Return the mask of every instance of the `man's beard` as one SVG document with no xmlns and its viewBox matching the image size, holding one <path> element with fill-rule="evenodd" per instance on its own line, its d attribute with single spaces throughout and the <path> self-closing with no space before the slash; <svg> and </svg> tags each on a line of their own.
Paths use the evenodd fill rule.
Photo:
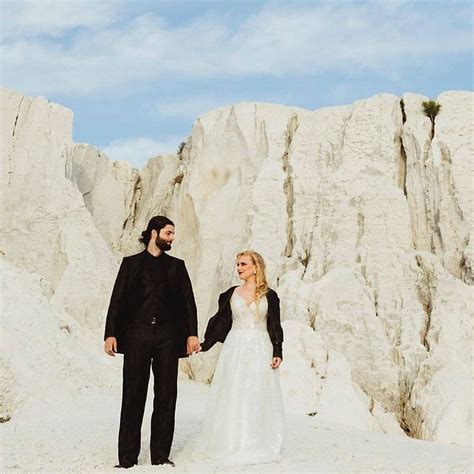
<svg viewBox="0 0 474 474">
<path fill-rule="evenodd" d="M 165 241 L 158 237 L 157 237 L 155 241 L 155 243 L 159 249 L 163 251 L 167 251 L 171 249 L 171 245 L 169 244 Z"/>
</svg>

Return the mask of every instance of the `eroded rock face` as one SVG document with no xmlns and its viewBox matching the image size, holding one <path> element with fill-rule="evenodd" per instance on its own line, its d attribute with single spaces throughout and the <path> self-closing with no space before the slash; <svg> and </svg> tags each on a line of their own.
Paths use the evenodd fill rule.
<svg viewBox="0 0 474 474">
<path fill-rule="evenodd" d="M 7 417 L 12 416 L 21 400 L 42 391 L 53 390 L 60 386 L 60 373 L 70 372 L 73 381 L 75 370 L 84 365 L 91 354 L 80 352 L 100 345 L 105 310 L 117 265 L 103 238 L 99 234 L 78 190 L 65 176 L 65 165 L 72 148 L 72 112 L 42 98 L 32 99 L 4 89 L 0 91 L 2 109 L 1 132 L 2 166 L 0 180 L 2 192 L 2 207 L 0 231 L 0 244 L 2 264 L 2 299 L 4 306 L 2 316 L 2 371 L 9 376 L 2 378 L 0 389 Z M 65 320 L 74 333 L 69 340 L 58 326 L 59 319 Z M 28 384 L 36 366 L 39 382 Z M 48 332 L 54 326 L 56 333 Z"/>
<path fill-rule="evenodd" d="M 328 351 L 338 354 L 332 360 L 346 359 L 351 386 L 355 386 L 354 412 L 362 416 L 346 417 L 346 423 L 391 432 L 402 430 L 413 436 L 441 441 L 442 412 L 446 409 L 461 426 L 456 435 L 456 442 L 470 443 L 469 391 L 463 389 L 430 403 L 427 393 L 434 394 L 443 383 L 450 383 L 437 368 L 434 345 L 429 344 L 434 303 L 440 305 L 443 298 L 427 302 L 419 251 L 427 249 L 446 272 L 446 278 L 464 288 L 463 302 L 472 298 L 469 273 L 468 221 L 460 216 L 469 213 L 468 180 L 472 173 L 472 160 L 466 159 L 471 124 L 462 112 L 456 120 L 449 120 L 457 108 L 473 102 L 471 93 L 444 93 L 439 99 L 443 105 L 432 141 L 430 120 L 420 112 L 423 96 L 405 95 L 405 121 L 398 97 L 385 93 L 349 106 L 309 111 L 256 104 L 241 104 L 211 112 L 196 120 L 189 142 L 189 162 L 178 195 L 177 207 L 172 208 L 180 232 L 191 237 L 175 248 L 191 265 L 203 324 L 215 308 L 216 295 L 235 281 L 232 268 L 235 252 L 250 246 L 265 255 L 271 285 L 276 286 L 282 299 L 283 320 L 300 322 L 313 329 Z M 285 361 L 293 372 L 282 370 L 283 379 L 297 386 L 295 379 L 304 380 L 298 393 L 314 393 L 310 399 L 299 403 L 325 419 L 332 410 L 318 411 L 317 407 L 324 402 L 324 387 L 334 380 L 319 379 L 308 354 Z M 442 156 L 463 157 L 458 186 L 453 186 L 454 167 L 431 170 L 412 149 L 433 149 L 434 143 Z M 472 317 L 466 305 L 457 305 L 451 323 L 459 333 L 471 334 L 465 323 Z M 450 375 L 466 382 L 466 366 L 448 362 Z M 199 379 L 203 364 L 191 362 L 190 372 Z M 292 339 L 285 345 L 290 354 L 302 340 Z M 417 136 L 410 136 L 412 123 L 420 123 L 421 130 Z M 458 352 L 452 335 L 454 359 L 462 358 L 462 348 Z M 331 377 L 344 373 L 344 362 L 336 362 L 339 368 Z M 202 371 L 202 379 L 209 379 L 208 368 Z M 296 395 L 288 390 L 287 403 Z M 327 361 L 319 370 L 329 371 Z M 466 412 L 462 422 L 457 413 Z M 405 142 L 410 137 L 411 149 Z"/>
<path fill-rule="evenodd" d="M 66 177 L 80 190 L 86 206 L 93 218 L 94 224 L 109 247 L 116 254 L 120 253 L 124 227 L 129 217 L 133 212 L 136 184 L 140 180 L 138 171 L 125 162 L 110 161 L 104 154 L 90 145 L 80 144 L 74 144 L 67 157 L 66 168 Z"/>
<path fill-rule="evenodd" d="M 156 215 L 168 215 L 175 200 L 175 192 L 184 176 L 180 170 L 181 164 L 176 154 L 153 157 L 140 172 L 137 181 L 135 182 L 133 199 L 129 214 L 125 223 L 121 245 L 125 253 L 134 253 L 140 251 L 145 247 L 138 241 L 142 231 L 146 229 L 149 219 Z"/>
<path fill-rule="evenodd" d="M 96 227 L 116 257 L 142 250 L 138 241 L 141 230 L 145 229 L 149 219 L 156 214 L 168 214 L 172 199 L 174 187 L 180 183 L 183 176 L 179 170 L 180 161 L 176 155 L 159 156 L 152 158 L 142 170 L 137 170 L 124 161 L 112 161 L 99 150 L 89 145 L 75 144 L 68 155 L 66 167 L 66 175 L 82 193 L 85 205 L 92 216 Z"/>
<path fill-rule="evenodd" d="M 118 385 L 120 374 L 120 367 L 108 360 L 102 352 L 99 336 L 96 329 L 92 331 L 83 323 L 78 321 L 65 310 L 69 308 L 51 302 L 42 287 L 43 279 L 38 274 L 25 270 L 3 258 L 0 261 L 0 283 L 2 290 L 2 355 L 0 359 L 1 382 L 0 389 L 1 416 L 5 422 L 15 417 L 16 411 L 20 409 L 32 399 L 43 397 L 48 400 L 52 413 L 56 402 L 62 397 L 69 398 L 81 390 L 87 390 L 91 385 L 98 386 Z"/>
<path fill-rule="evenodd" d="M 441 264 L 437 257 L 427 252 L 418 252 L 416 258 L 419 269 L 418 276 L 418 287 L 421 301 L 426 309 L 426 326 L 422 336 L 422 340 L 429 354 L 421 365 L 405 406 L 405 417 L 409 422 L 415 436 L 424 439 L 435 439 L 439 441 L 467 444 L 471 436 L 472 415 L 472 338 L 474 317 L 472 288 L 450 274 Z"/>
<path fill-rule="evenodd" d="M 6 259 L 42 277 L 42 284 L 52 302 L 57 304 L 86 326 L 96 329 L 102 322 L 99 308 L 103 308 L 107 299 L 106 294 L 110 286 L 110 274 L 117 267 L 104 241 L 99 235 L 80 193 L 65 176 L 66 160 L 72 148 L 72 112 L 42 98 L 32 99 L 9 90 L 1 90 L 2 114 L 1 144 L 3 153 L 1 178 L 2 198 L 2 209 L 0 237 L 0 247 Z"/>
<path fill-rule="evenodd" d="M 64 171 L 80 192 L 73 192 L 65 184 L 54 188 L 42 207 L 56 216 L 57 225 L 64 226 L 64 215 L 57 212 L 56 192 L 63 185 L 72 194 L 67 206 L 77 202 L 83 216 L 82 197 L 98 230 L 116 259 L 143 249 L 137 239 L 152 215 L 166 214 L 176 223 L 177 237 L 172 253 L 185 260 L 193 281 L 198 306 L 201 332 L 216 308 L 218 294 L 237 282 L 234 269 L 235 253 L 247 247 L 259 251 L 266 259 L 269 284 L 280 293 L 285 342 L 281 377 L 287 408 L 311 414 L 323 423 L 343 423 L 360 428 L 447 442 L 470 443 L 471 409 L 470 343 L 472 334 L 472 238 L 472 200 L 469 193 L 472 182 L 472 93 L 448 92 L 437 98 L 443 107 L 436 121 L 433 139 L 431 121 L 421 113 L 422 95 L 404 94 L 404 111 L 397 96 L 385 93 L 342 107 L 325 108 L 314 111 L 268 104 L 240 104 L 211 111 L 197 119 L 181 153 L 153 158 L 142 171 L 123 163 L 111 162 L 93 147 L 70 144 L 70 137 L 48 153 L 52 177 L 63 184 Z M 47 276 L 45 285 L 54 296 L 59 282 L 73 284 L 61 276 L 71 257 L 60 251 L 62 239 L 52 232 L 59 243 L 38 241 L 38 249 L 46 247 L 51 254 L 49 266 L 45 262 L 28 267 L 19 237 L 8 247 L 2 238 L 2 248 L 15 263 L 36 272 L 39 266 Z M 181 369 L 194 379 L 210 382 L 219 347 L 184 362 Z M 7 170 L 26 159 L 26 155 L 15 152 L 16 143 Z M 31 179 L 26 165 L 20 174 L 22 180 Z M 108 270 L 109 285 L 114 278 L 116 266 Z M 27 212 L 26 225 L 33 226 L 34 221 Z M 6 170 L 2 179 L 16 179 Z M 93 291 L 85 284 L 80 294 Z M 96 306 L 105 309 L 105 300 Z M 93 266 L 90 275 L 99 273 Z"/>
<path fill-rule="evenodd" d="M 431 138 L 432 126 L 429 118 L 423 115 L 421 103 L 429 98 L 412 94 L 405 94 L 403 98 L 405 103 L 406 119 L 401 137 L 402 141 L 402 148 L 406 161 L 406 190 L 410 211 L 413 240 L 416 249 L 431 252 L 438 256 L 443 266 L 454 276 L 470 284 L 473 282 L 472 263 L 473 241 L 472 234 L 474 214 L 473 212 L 472 187 L 474 176 L 472 161 L 474 150 L 473 136 L 474 130 L 472 115 L 474 108 L 472 94 L 463 92 L 446 92 L 439 96 L 438 101 L 442 106 L 441 111 L 437 117 L 434 138 Z"/>
</svg>

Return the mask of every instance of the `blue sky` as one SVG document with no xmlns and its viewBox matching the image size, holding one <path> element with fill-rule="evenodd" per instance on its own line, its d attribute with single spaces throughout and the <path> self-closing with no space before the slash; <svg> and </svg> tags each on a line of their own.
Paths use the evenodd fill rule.
<svg viewBox="0 0 474 474">
<path fill-rule="evenodd" d="M 382 0 L 362 1 L 178 1 L 37 0 L 33 1 L 2 1 L 1 85 L 32 96 L 41 95 L 74 110 L 74 141 L 95 144 L 114 159 L 124 159 L 141 168 L 151 156 L 176 150 L 180 142 L 186 139 L 198 115 L 219 106 L 245 101 L 271 102 L 314 109 L 324 106 L 346 104 L 382 92 L 394 93 L 415 92 L 434 98 L 443 90 L 472 90 L 473 9 L 469 1 Z"/>
</svg>

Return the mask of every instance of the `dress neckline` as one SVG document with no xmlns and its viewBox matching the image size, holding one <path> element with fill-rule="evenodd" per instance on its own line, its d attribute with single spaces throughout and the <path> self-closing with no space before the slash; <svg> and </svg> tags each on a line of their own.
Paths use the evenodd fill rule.
<svg viewBox="0 0 474 474">
<path fill-rule="evenodd" d="M 254 302 L 255 304 L 256 299 L 252 300 L 248 305 L 246 301 L 246 300 L 234 290 L 233 295 L 233 296 L 235 295 L 239 297 L 244 303 L 247 308 L 249 308 Z"/>
</svg>

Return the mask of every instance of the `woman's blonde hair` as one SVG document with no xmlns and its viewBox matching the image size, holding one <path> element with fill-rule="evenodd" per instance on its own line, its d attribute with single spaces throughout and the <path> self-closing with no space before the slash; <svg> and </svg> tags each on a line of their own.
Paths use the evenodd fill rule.
<svg viewBox="0 0 474 474">
<path fill-rule="evenodd" d="M 243 256 L 249 256 L 252 262 L 256 267 L 256 289 L 255 291 L 257 299 L 262 297 L 267 294 L 269 289 L 266 277 L 266 266 L 262 256 L 258 253 L 252 250 L 245 250 L 240 252 L 236 255 L 236 259 L 237 259 Z"/>
</svg>

